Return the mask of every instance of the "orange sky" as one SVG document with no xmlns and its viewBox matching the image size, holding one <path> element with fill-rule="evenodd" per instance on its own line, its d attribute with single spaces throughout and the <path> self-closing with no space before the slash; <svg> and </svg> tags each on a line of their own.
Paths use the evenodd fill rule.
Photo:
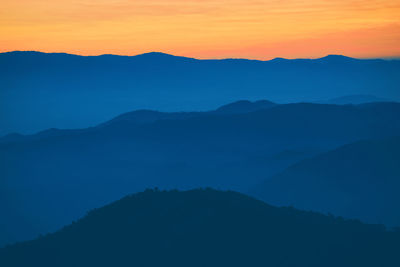
<svg viewBox="0 0 400 267">
<path fill-rule="evenodd" d="M 85 55 L 110 54 L 132 55 L 153 51 L 159 51 L 178 55 L 201 58 L 219 58 L 234 57 L 264 59 L 279 57 L 293 58 L 306 57 L 314 58 L 332 54 L 342 54 L 354 57 L 400 57 L 400 0 L 239 0 L 50 0 L 0 0 L 0 51 L 33 50 L 48 52 L 65 52 Z"/>
</svg>

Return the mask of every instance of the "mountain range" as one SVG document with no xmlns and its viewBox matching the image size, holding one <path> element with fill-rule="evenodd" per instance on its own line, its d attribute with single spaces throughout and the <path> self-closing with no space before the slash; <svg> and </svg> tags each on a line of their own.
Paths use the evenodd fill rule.
<svg viewBox="0 0 400 267">
<path fill-rule="evenodd" d="M 238 193 L 204 189 L 181 192 L 150 190 L 129 196 L 98 209 L 93 210 L 84 217 L 54 233 L 43 236 L 35 240 L 18 244 L 0 249 L 0 265 L 4 267 L 91 266 L 260 266 L 337 267 L 371 266 L 394 267 L 399 266 L 398 248 L 400 248 L 400 232 L 390 232 L 378 225 L 369 225 L 311 212 L 298 211 L 292 208 L 277 208 Z"/>
<path fill-rule="evenodd" d="M 1 221 L 0 245 L 34 238 L 38 235 L 54 231 L 84 215 L 89 210 L 106 204 L 128 194 L 156 186 L 163 189 L 186 189 L 209 186 L 221 189 L 229 189 L 247 193 L 268 179 L 283 172 L 292 165 L 326 152 L 334 150 L 341 146 L 363 140 L 380 140 L 400 135 L 400 104 L 391 102 L 356 105 L 330 105 L 305 103 L 291 104 L 277 104 L 267 101 L 252 102 L 239 101 L 208 112 L 168 113 L 145 110 L 129 112 L 94 127 L 76 130 L 66 130 L 50 129 L 34 135 L 11 135 L 0 139 L 0 213 L 5 215 Z M 350 217 L 368 218 L 367 222 L 393 224 L 393 216 L 378 216 L 378 221 L 373 219 L 377 210 L 372 208 L 364 213 L 355 213 Z M 397 202 L 389 203 L 389 198 L 382 204 L 392 208 Z M 391 193 L 388 183 L 380 194 Z M 354 168 L 362 168 L 364 161 L 360 161 Z M 337 162 L 331 161 L 332 166 L 342 166 Z M 353 178 L 364 183 L 362 176 Z M 308 210 L 316 207 L 303 205 Z M 342 194 L 340 186 L 336 192 Z M 348 215 L 339 212 L 334 215 Z M 384 163 L 380 169 L 386 169 Z M 322 212 L 330 212 L 328 208 Z M 371 160 L 364 163 L 371 164 Z"/>
<path fill-rule="evenodd" d="M 341 56 L 333 55 L 317 59 L 278 59 L 267 61 L 236 59 L 214 60 L 199 60 L 191 58 L 178 57 L 161 53 L 151 53 L 135 56 L 123 56 L 107 55 L 86 57 L 62 53 L 18 52 L 0 53 L 0 136 L 14 132 L 28 134 L 51 128 L 84 128 L 101 123 L 129 110 L 148 109 L 168 112 L 212 110 L 226 103 L 244 99 L 252 100 L 269 99 L 278 103 L 301 102 L 314 102 L 349 95 L 372 95 L 394 101 L 400 101 L 399 84 L 400 60 L 362 60 Z"/>
</svg>

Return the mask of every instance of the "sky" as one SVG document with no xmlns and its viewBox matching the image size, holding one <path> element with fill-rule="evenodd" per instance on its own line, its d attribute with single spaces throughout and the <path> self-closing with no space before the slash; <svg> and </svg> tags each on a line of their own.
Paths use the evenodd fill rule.
<svg viewBox="0 0 400 267">
<path fill-rule="evenodd" d="M 0 51 L 31 50 L 46 52 L 64 52 L 83 55 L 113 54 L 132 55 L 155 51 L 197 58 L 245 58 L 266 60 L 277 57 L 292 58 L 316 58 L 331 54 L 339 54 L 360 58 L 388 58 L 400 56 L 400 0 L 221 0 L 22 0 L 0 0 Z"/>
</svg>

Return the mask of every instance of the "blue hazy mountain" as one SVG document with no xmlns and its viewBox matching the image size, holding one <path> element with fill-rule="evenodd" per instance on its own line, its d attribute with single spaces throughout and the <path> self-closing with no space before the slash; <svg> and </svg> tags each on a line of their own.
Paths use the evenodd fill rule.
<svg viewBox="0 0 400 267">
<path fill-rule="evenodd" d="M 235 114 L 251 112 L 269 108 L 275 106 L 276 104 L 270 101 L 265 100 L 261 100 L 252 102 L 247 100 L 240 100 L 242 101 L 237 101 L 233 103 L 222 106 L 218 108 L 215 112 L 221 114 Z"/>
<path fill-rule="evenodd" d="M 386 231 L 382 226 L 363 224 L 357 221 L 349 221 L 316 213 L 300 211 L 292 208 L 277 208 L 238 193 L 207 190 L 175 191 L 158 191 L 148 190 L 142 193 L 131 195 L 101 208 L 91 211 L 85 217 L 58 231 L 35 240 L 0 249 L 0 265 L 5 267 L 102 266 L 259 266 L 337 267 L 371 266 L 395 267 L 400 265 L 398 250 L 400 246 L 400 233 Z"/>
<path fill-rule="evenodd" d="M 151 123 L 160 120 L 179 120 L 210 115 L 213 114 L 223 114 L 227 115 L 232 114 L 236 114 L 252 112 L 269 108 L 275 106 L 276 104 L 270 101 L 264 100 L 255 101 L 241 100 L 220 107 L 215 110 L 206 112 L 164 112 L 149 110 L 139 110 L 122 114 L 110 120 L 105 123 L 99 126 L 103 126 L 121 122 L 136 123 L 140 124 L 143 123 Z"/>
<path fill-rule="evenodd" d="M 89 209 L 106 204 L 132 192 L 137 192 L 149 187 L 185 189 L 208 186 L 245 192 L 298 161 L 361 139 L 377 139 L 400 134 L 400 103 L 379 103 L 356 106 L 350 105 L 293 104 L 271 105 L 267 102 L 261 102 L 261 109 L 251 112 L 243 108 L 243 101 L 211 112 L 166 114 L 139 111 L 128 113 L 95 127 L 76 130 L 62 130 L 52 129 L 30 136 L 12 136 L 0 143 L 0 212 L 7 215 L 2 220 L 0 244 L 35 237 L 39 234 L 55 230 L 81 216 Z M 239 109 L 245 113 L 237 113 Z"/>
<path fill-rule="evenodd" d="M 87 57 L 67 54 L 48 54 L 36 52 L 10 52 L 0 54 L 0 135 L 16 132 L 21 133 L 31 133 L 50 128 L 83 128 L 96 125 L 127 111 L 137 109 L 147 109 L 165 111 L 197 111 L 212 110 L 225 103 L 246 99 L 252 100 L 267 99 L 280 103 L 307 101 L 332 98 L 346 95 L 367 94 L 399 101 L 400 69 L 400 60 L 361 60 L 340 56 L 330 56 L 314 60 L 306 59 L 289 60 L 281 59 L 262 61 L 238 59 L 214 60 L 199 60 L 158 53 L 150 53 L 137 56 L 119 56 L 107 55 Z"/>
<path fill-rule="evenodd" d="M 269 108 L 275 106 L 276 104 L 270 101 L 262 100 L 252 102 L 247 100 L 241 100 L 221 106 L 215 110 L 203 112 L 163 112 L 151 110 L 137 110 L 121 114 L 110 120 L 95 127 L 84 129 L 62 130 L 54 128 L 48 129 L 32 135 L 24 135 L 16 133 L 8 134 L 0 138 L 0 143 L 2 143 L 40 139 L 46 137 L 62 135 L 73 133 L 80 133 L 89 131 L 110 125 L 121 124 L 141 124 L 152 123 L 161 120 L 180 120 L 198 117 L 202 117 L 212 115 L 224 115 L 246 113 Z"/>
<path fill-rule="evenodd" d="M 325 101 L 321 101 L 318 103 L 327 104 L 333 104 L 342 105 L 351 104 L 356 105 L 369 103 L 378 102 L 390 102 L 390 100 L 384 98 L 378 97 L 371 95 L 346 95 L 348 96 L 343 96 L 331 99 Z"/>
<path fill-rule="evenodd" d="M 270 178 L 260 185 L 256 186 L 252 192 L 256 196 L 274 205 L 291 205 L 298 208 L 317 211 L 339 215 L 349 218 L 357 218 L 369 223 L 384 223 L 390 226 L 400 226 L 400 212 L 395 212 L 400 205 L 400 137 L 392 137 L 387 139 L 362 141 L 346 145 L 332 151 L 298 162 L 281 173 Z"/>
</svg>

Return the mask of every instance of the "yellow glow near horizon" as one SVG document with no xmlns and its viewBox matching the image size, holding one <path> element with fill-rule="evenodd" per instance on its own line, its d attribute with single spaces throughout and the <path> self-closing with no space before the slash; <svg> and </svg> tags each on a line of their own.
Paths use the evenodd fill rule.
<svg viewBox="0 0 400 267">
<path fill-rule="evenodd" d="M 48 52 L 66 52 L 84 55 L 113 54 L 131 55 L 152 51 L 159 51 L 178 55 L 201 58 L 215 58 L 238 57 L 261 59 L 269 59 L 275 57 L 297 58 L 302 57 L 318 57 L 330 54 L 342 54 L 355 57 L 400 57 L 400 0 L 258 0 L 130 0 L 0 0 L 0 51 L 33 50 Z"/>
</svg>

